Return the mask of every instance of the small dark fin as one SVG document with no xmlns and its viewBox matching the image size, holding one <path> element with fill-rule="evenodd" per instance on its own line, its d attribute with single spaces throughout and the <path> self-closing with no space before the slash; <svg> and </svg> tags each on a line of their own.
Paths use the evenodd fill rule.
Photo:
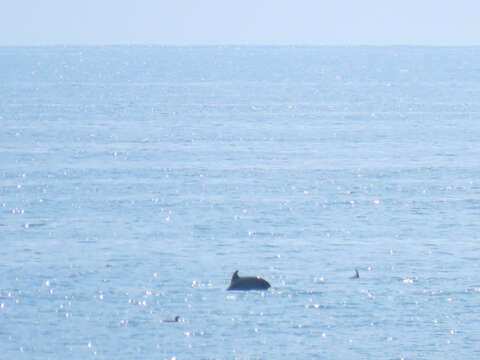
<svg viewBox="0 0 480 360">
<path fill-rule="evenodd" d="M 233 282 L 234 281 L 238 279 L 239 278 L 238 274 L 238 270 L 237 270 L 233 273 L 231 281 Z"/>
</svg>

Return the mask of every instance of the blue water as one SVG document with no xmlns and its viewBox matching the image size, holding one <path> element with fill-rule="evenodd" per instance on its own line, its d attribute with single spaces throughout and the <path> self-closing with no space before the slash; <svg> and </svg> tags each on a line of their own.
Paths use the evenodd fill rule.
<svg viewBox="0 0 480 360">
<path fill-rule="evenodd" d="M 0 47 L 0 352 L 5 359 L 408 359 L 474 359 L 480 357 L 480 144 L 480 47 L 198 47 L 122 46 L 118 47 Z M 265 292 L 225 292 L 235 269 L 242 275 L 261 275 L 273 285 Z M 179 323 L 162 322 L 180 315 Z M 361 279 L 351 280 L 357 267 Z"/>
</svg>

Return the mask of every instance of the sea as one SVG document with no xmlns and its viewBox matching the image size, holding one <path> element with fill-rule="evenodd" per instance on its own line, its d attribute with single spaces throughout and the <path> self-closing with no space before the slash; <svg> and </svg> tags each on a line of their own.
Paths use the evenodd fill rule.
<svg viewBox="0 0 480 360">
<path fill-rule="evenodd" d="M 479 359 L 480 347 L 480 47 L 374 46 L 70 46 L 0 47 L 0 358 L 8 359 Z M 261 276 L 272 285 L 267 291 L 226 291 L 235 270 L 242 276 Z"/>
</svg>

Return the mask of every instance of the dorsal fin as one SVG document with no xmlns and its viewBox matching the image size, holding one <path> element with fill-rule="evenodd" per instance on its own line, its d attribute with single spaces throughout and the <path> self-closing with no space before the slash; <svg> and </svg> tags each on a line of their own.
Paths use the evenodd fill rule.
<svg viewBox="0 0 480 360">
<path fill-rule="evenodd" d="M 239 278 L 238 274 L 238 270 L 237 270 L 233 273 L 232 278 L 231 282 L 232 280 L 232 282 L 238 279 Z"/>
</svg>

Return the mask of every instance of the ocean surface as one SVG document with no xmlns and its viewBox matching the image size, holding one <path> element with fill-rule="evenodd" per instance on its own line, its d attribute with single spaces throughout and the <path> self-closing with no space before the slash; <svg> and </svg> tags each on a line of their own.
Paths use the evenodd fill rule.
<svg viewBox="0 0 480 360">
<path fill-rule="evenodd" d="M 480 358 L 480 47 L 171 47 L 153 46 L 59 47 L 0 47 L 0 353 L 2 359 L 474 359 Z M 273 285 L 268 291 L 225 291 L 236 269 L 242 275 L 260 275 Z M 357 267 L 361 278 L 351 279 Z M 164 322 L 179 315 L 179 322 Z"/>
</svg>

